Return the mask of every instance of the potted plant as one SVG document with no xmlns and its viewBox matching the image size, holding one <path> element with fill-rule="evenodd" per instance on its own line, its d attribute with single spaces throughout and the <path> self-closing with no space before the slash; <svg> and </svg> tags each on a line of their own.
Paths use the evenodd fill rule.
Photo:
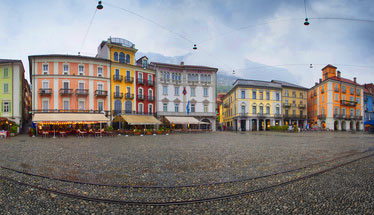
<svg viewBox="0 0 374 215">
<path fill-rule="evenodd" d="M 153 134 L 153 130 L 151 129 L 147 129 L 146 132 L 147 135 L 152 135 Z"/>
<path fill-rule="evenodd" d="M 139 129 L 134 129 L 134 134 L 136 135 L 140 135 L 141 134 L 141 130 Z"/>
<path fill-rule="evenodd" d="M 18 126 L 15 124 L 11 126 L 10 129 L 10 134 L 11 136 L 15 136 L 15 134 L 16 134 L 18 130 Z"/>
<path fill-rule="evenodd" d="M 160 128 L 155 132 L 160 135 L 161 134 L 163 134 L 163 128 L 162 127 Z"/>
</svg>

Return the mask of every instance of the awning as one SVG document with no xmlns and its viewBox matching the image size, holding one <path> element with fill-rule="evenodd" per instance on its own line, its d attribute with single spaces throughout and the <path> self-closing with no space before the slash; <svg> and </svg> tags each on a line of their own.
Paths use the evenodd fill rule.
<svg viewBox="0 0 374 215">
<path fill-rule="evenodd" d="M 193 117 L 179 117 L 165 116 L 168 121 L 172 124 L 210 124 L 206 122 L 202 122 Z"/>
<path fill-rule="evenodd" d="M 105 123 L 109 121 L 109 119 L 103 114 L 80 113 L 79 113 L 35 113 L 33 117 L 33 122 L 36 123 L 45 122 L 43 123 L 50 122 L 90 122 Z"/>
<path fill-rule="evenodd" d="M 128 124 L 133 125 L 152 125 L 163 124 L 153 116 L 139 115 L 121 115 L 121 116 Z"/>
</svg>

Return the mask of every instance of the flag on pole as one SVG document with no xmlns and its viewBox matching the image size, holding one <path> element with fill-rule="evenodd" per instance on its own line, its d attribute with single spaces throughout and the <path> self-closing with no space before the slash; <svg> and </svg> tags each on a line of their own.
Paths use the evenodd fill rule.
<svg viewBox="0 0 374 215">
<path fill-rule="evenodd" d="M 187 114 L 188 116 L 190 111 L 189 108 L 189 100 L 186 107 Z"/>
</svg>

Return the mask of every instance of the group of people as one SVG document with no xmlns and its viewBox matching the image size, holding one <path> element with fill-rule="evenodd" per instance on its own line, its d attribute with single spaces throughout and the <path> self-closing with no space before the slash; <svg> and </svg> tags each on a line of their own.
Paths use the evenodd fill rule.
<svg viewBox="0 0 374 215">
<path fill-rule="evenodd" d="M 10 139 L 10 132 L 7 130 L 1 130 L 0 133 L 0 137 L 7 139 Z"/>
</svg>

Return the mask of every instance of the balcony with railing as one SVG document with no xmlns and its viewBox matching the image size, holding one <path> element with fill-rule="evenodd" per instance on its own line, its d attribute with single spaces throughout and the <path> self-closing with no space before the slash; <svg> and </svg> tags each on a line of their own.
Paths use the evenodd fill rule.
<svg viewBox="0 0 374 215">
<path fill-rule="evenodd" d="M 117 81 L 122 82 L 123 80 L 123 76 L 121 75 L 113 75 L 113 81 Z"/>
<path fill-rule="evenodd" d="M 342 115 L 338 114 L 334 114 L 334 119 L 342 119 Z"/>
<path fill-rule="evenodd" d="M 306 115 L 300 114 L 298 118 L 301 119 L 305 120 L 307 117 Z"/>
<path fill-rule="evenodd" d="M 238 114 L 240 115 L 239 116 L 241 117 L 245 117 L 249 114 L 245 112 L 242 112 Z"/>
<path fill-rule="evenodd" d="M 121 92 L 114 92 L 113 95 L 114 98 L 118 99 L 122 99 L 123 97 L 123 93 Z"/>
<path fill-rule="evenodd" d="M 295 102 L 294 104 L 293 102 L 291 105 L 292 108 L 295 108 L 296 106 Z"/>
<path fill-rule="evenodd" d="M 147 83 L 148 86 L 155 86 L 155 81 L 152 80 L 148 80 Z"/>
<path fill-rule="evenodd" d="M 137 78 L 137 84 L 140 85 L 144 85 L 144 81 L 145 83 L 144 79 L 140 78 Z"/>
<path fill-rule="evenodd" d="M 63 95 L 68 96 L 73 95 L 73 89 L 63 88 L 61 88 L 59 92 L 60 92 L 60 95 Z"/>
<path fill-rule="evenodd" d="M 125 94 L 125 99 L 133 99 L 134 98 L 134 94 L 128 93 Z"/>
<path fill-rule="evenodd" d="M 341 105 L 350 106 L 354 106 L 352 107 L 356 106 L 357 102 L 353 101 L 343 100 L 341 100 Z"/>
<path fill-rule="evenodd" d="M 125 76 L 125 82 L 128 83 L 133 83 L 134 79 L 133 77 Z"/>
<path fill-rule="evenodd" d="M 292 107 L 291 106 L 291 103 L 283 103 L 283 107 L 288 108 Z"/>
<path fill-rule="evenodd" d="M 282 114 L 278 113 L 275 113 L 274 116 L 276 118 L 282 118 Z"/>
<path fill-rule="evenodd" d="M 354 119 L 358 120 L 362 120 L 363 118 L 363 116 L 356 116 L 356 118 Z"/>
<path fill-rule="evenodd" d="M 77 96 L 87 96 L 89 93 L 88 89 L 76 89 L 75 93 L 76 95 Z"/>
<path fill-rule="evenodd" d="M 177 84 L 181 84 L 182 82 L 182 80 L 173 79 L 172 82 L 172 83 Z"/>
<path fill-rule="evenodd" d="M 141 101 L 145 100 L 146 96 L 147 95 L 139 94 L 137 96 L 137 100 Z"/>
<path fill-rule="evenodd" d="M 39 89 L 39 92 L 40 96 L 48 96 L 52 95 L 52 89 L 50 88 L 43 88 Z"/>
<path fill-rule="evenodd" d="M 261 113 L 261 112 L 256 115 L 260 118 L 264 118 L 270 115 L 271 114 L 265 113 Z"/>
<path fill-rule="evenodd" d="M 108 91 L 104 90 L 96 90 L 95 92 L 95 96 L 100 97 L 104 97 L 108 96 Z"/>
<path fill-rule="evenodd" d="M 297 106 L 301 109 L 305 109 L 306 107 L 306 105 L 304 104 L 300 104 Z"/>
<path fill-rule="evenodd" d="M 325 120 L 326 119 L 326 115 L 325 114 L 321 114 L 320 116 L 319 114 L 317 118 L 321 120 Z"/>
<path fill-rule="evenodd" d="M 334 90 L 335 92 L 339 92 L 339 88 L 335 88 Z"/>
<path fill-rule="evenodd" d="M 147 97 L 148 101 L 154 101 L 155 97 L 154 99 L 154 96 L 150 95 Z"/>
</svg>

